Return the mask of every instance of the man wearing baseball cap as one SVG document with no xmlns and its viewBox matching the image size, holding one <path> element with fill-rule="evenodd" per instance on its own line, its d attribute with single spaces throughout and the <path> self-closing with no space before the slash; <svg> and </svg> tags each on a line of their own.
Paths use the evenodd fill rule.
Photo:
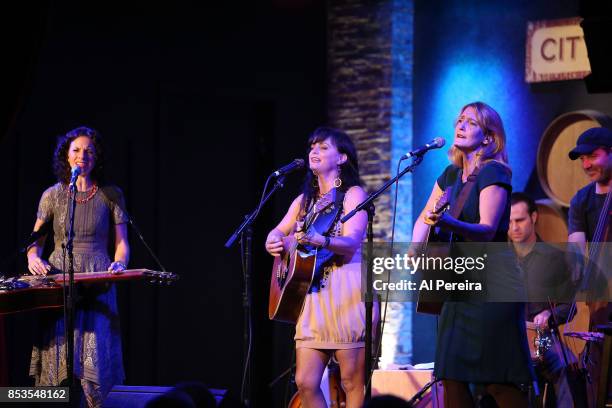
<svg viewBox="0 0 612 408">
<path fill-rule="evenodd" d="M 580 135 L 574 148 L 569 153 L 569 158 L 573 160 L 580 159 L 582 163 L 582 168 L 592 182 L 578 191 L 571 201 L 568 219 L 568 238 L 570 252 L 574 252 L 580 260 L 586 253 L 586 242 L 593 242 L 596 228 L 608 194 L 612 186 L 612 130 L 605 128 L 590 128 Z M 577 268 L 574 278 L 581 281 L 585 278 L 589 283 L 587 293 L 591 326 L 608 323 L 612 311 L 609 300 L 609 282 L 612 251 L 604 243 L 597 255 L 593 253 L 588 255 L 597 257 L 591 260 L 596 263 L 597 267 L 590 269 L 589 276 L 585 277 L 585 270 L 581 267 Z M 597 391 L 603 354 L 603 349 L 600 343 L 591 343 L 589 358 L 591 362 L 586 368 L 591 376 L 591 382 L 589 396 L 597 395 Z M 607 237 L 601 237 L 597 239 L 604 242 Z M 578 261 L 576 265 L 584 265 L 583 261 Z M 590 401 L 593 405 L 596 401 Z"/>
</svg>

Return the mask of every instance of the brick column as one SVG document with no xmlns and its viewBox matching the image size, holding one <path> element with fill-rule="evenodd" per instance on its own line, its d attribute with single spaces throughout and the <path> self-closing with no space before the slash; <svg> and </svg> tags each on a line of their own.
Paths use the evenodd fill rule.
<svg viewBox="0 0 612 408">
<path fill-rule="evenodd" d="M 356 144 L 359 156 L 361 176 L 367 190 L 372 192 L 395 175 L 398 157 L 410 150 L 412 143 L 412 64 L 413 0 L 391 0 L 383 1 L 361 0 L 330 0 L 328 12 L 328 75 L 329 79 L 328 112 L 330 124 L 346 131 Z M 409 363 L 412 357 L 411 304 L 389 303 L 389 307 L 383 340 L 383 362 Z M 413 217 L 411 196 L 412 188 L 412 179 L 407 174 L 400 184 L 396 217 L 395 242 L 407 242 L 411 234 Z M 393 188 L 376 200 L 375 236 L 378 241 L 388 241 L 391 237 Z"/>
</svg>

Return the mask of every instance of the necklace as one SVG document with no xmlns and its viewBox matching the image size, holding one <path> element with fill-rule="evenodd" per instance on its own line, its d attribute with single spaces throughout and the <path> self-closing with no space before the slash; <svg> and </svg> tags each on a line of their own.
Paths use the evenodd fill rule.
<svg viewBox="0 0 612 408">
<path fill-rule="evenodd" d="M 94 196 L 98 190 L 98 188 L 97 184 L 94 184 L 93 188 L 90 191 L 89 189 L 89 194 L 84 198 L 75 198 L 76 203 L 80 204 L 84 204 L 91 200 Z"/>
</svg>

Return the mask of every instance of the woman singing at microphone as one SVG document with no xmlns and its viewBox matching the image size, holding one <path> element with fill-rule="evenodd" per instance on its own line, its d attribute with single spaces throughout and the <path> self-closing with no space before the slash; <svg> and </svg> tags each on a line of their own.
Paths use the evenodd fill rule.
<svg viewBox="0 0 612 408">
<path fill-rule="evenodd" d="M 69 185 L 71 174 L 78 174 L 76 181 L 76 206 L 74 214 L 74 272 L 92 272 L 109 271 L 113 273 L 122 273 L 128 263 L 130 250 L 127 237 L 127 217 L 123 195 L 116 186 L 103 184 L 102 169 L 104 162 L 104 152 L 98 132 L 86 127 L 79 127 L 59 138 L 54 157 L 54 168 L 58 182 L 43 193 L 38 209 L 34 232 L 47 223 L 53 223 L 55 247 L 48 260 L 41 259 L 45 235 L 28 248 L 28 270 L 35 275 L 45 275 L 53 269 L 67 271 L 67 257 L 64 250 L 69 220 L 67 216 L 70 197 Z M 79 379 L 88 407 L 101 407 L 104 399 L 114 384 L 120 384 L 124 380 L 118 310 L 114 285 L 98 285 L 79 288 L 79 299 L 76 305 L 74 337 L 74 375 Z M 34 345 L 29 375 L 34 377 L 36 386 L 59 386 L 67 377 L 64 319 L 61 313 L 51 311 L 44 314 L 40 327 L 41 334 Z M 111 259 L 108 252 L 109 234 L 114 240 L 114 249 Z"/>
<path fill-rule="evenodd" d="M 343 224 L 336 219 L 329 234 L 311 227 L 306 231 L 302 230 L 303 220 L 323 202 L 330 200 L 341 203 L 340 215 L 350 212 L 367 196 L 360 186 L 357 156 L 353 143 L 343 131 L 327 128 L 318 128 L 310 137 L 308 159 L 309 166 L 302 193 L 293 202 L 281 222 L 269 233 L 266 243 L 266 249 L 272 256 L 280 256 L 283 250 L 282 238 L 293 233 L 300 243 L 317 247 L 321 250 L 331 251 L 333 257 L 322 268 L 321 274 L 315 279 L 306 297 L 303 309 L 296 324 L 296 380 L 302 405 L 306 407 L 326 407 L 320 385 L 324 369 L 334 354 L 340 366 L 341 380 L 347 399 L 347 408 L 361 407 L 364 398 L 365 358 L 365 306 L 361 299 L 361 244 L 364 237 L 367 220 L 366 212 L 360 212 Z M 338 201 L 338 195 L 344 198 Z"/>
<path fill-rule="evenodd" d="M 510 212 L 511 174 L 507 159 L 505 131 L 499 114 L 491 107 L 481 102 L 473 102 L 462 108 L 455 123 L 454 141 L 449 153 L 451 163 L 437 179 L 427 203 L 414 227 L 413 242 L 424 242 L 429 230 L 428 225 L 436 225 L 455 234 L 459 241 L 486 242 L 506 242 Z M 521 387 L 532 382 L 532 375 L 524 319 L 524 303 L 510 302 L 486 302 L 478 299 L 454 300 L 444 302 L 439 322 L 434 375 L 444 384 L 444 407 L 473 407 L 474 403 L 470 390 L 470 384 L 484 385 L 500 407 L 527 406 L 527 398 Z M 502 267 L 487 265 L 486 276 L 488 290 L 502 287 L 507 291 L 510 287 L 516 300 L 525 300 L 522 279 L 509 249 L 505 253 L 502 248 L 495 258 L 509 261 Z M 451 210 L 471 174 L 476 176 L 459 216 L 455 218 L 447 212 L 437 213 L 432 210 L 446 189 L 452 186 L 450 201 Z"/>
</svg>

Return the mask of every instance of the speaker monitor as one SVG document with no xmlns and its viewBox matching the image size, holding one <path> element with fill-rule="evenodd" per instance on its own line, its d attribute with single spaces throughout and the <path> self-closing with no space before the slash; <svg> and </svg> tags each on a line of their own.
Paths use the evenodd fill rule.
<svg viewBox="0 0 612 408">
<path fill-rule="evenodd" d="M 130 386 L 118 385 L 113 387 L 107 398 L 103 404 L 103 408 L 144 408 L 149 401 L 167 392 L 171 391 L 175 387 L 149 386 Z M 218 406 L 223 399 L 227 390 L 209 389 L 215 398 Z"/>
</svg>

